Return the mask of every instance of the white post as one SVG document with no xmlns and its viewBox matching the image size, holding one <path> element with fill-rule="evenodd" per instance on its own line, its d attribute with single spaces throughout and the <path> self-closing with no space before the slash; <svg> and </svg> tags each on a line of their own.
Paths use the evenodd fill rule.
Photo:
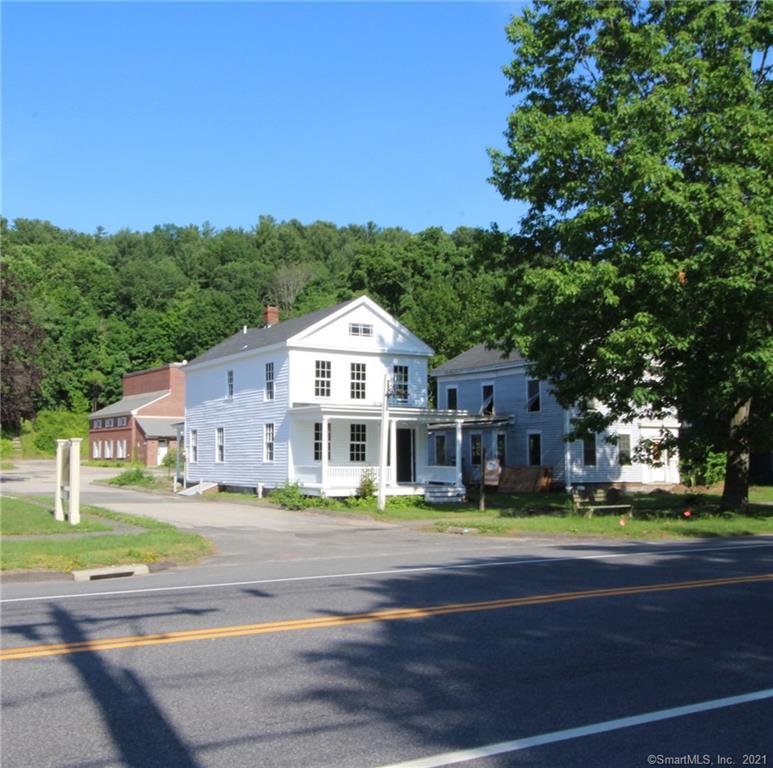
<svg viewBox="0 0 773 768">
<path fill-rule="evenodd" d="M 178 481 L 180 466 L 180 460 L 181 452 L 183 449 L 183 442 L 182 431 L 178 426 L 176 429 L 176 443 L 175 466 L 175 471 L 173 485 L 173 493 L 177 494 L 178 486 Z"/>
<path fill-rule="evenodd" d="M 328 431 L 330 428 L 328 417 L 323 415 L 322 417 L 321 448 L 321 476 L 320 480 L 321 484 L 321 493 L 324 497 L 326 491 L 326 487 L 328 464 Z"/>
<path fill-rule="evenodd" d="M 54 510 L 54 516 L 57 521 L 64 521 L 65 517 L 62 499 L 63 489 L 63 481 L 65 452 L 69 445 L 68 441 L 64 439 L 57 439 L 56 452 L 56 480 Z"/>
<path fill-rule="evenodd" d="M 571 493 L 572 483 L 572 462 L 571 443 L 565 440 L 564 447 L 564 476 L 565 489 L 567 493 Z M 571 411 L 567 408 L 564 412 L 564 439 L 570 430 Z"/>
<path fill-rule="evenodd" d="M 377 507 L 379 511 L 384 511 L 386 503 L 386 480 L 388 429 L 388 410 L 389 380 L 388 376 L 384 376 L 384 382 L 380 428 L 379 472 Z"/>
<path fill-rule="evenodd" d="M 460 488 L 463 486 L 462 471 L 462 420 L 456 420 L 456 432 L 455 436 L 456 448 L 455 464 L 456 476 L 456 487 Z"/>
<path fill-rule="evenodd" d="M 68 511 L 68 517 L 71 525 L 78 525 L 80 520 L 80 450 L 81 438 L 72 438 L 70 441 L 70 456 L 69 477 L 70 489 Z"/>
<path fill-rule="evenodd" d="M 393 418 L 390 422 L 390 441 L 389 445 L 390 463 L 391 480 L 395 485 L 397 481 L 397 440 L 396 436 L 397 428 L 397 420 Z"/>
</svg>

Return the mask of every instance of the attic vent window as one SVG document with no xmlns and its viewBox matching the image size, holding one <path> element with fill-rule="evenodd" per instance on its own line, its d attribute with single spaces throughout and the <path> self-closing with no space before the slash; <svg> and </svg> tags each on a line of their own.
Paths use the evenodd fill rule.
<svg viewBox="0 0 773 768">
<path fill-rule="evenodd" d="M 349 332 L 351 336 L 373 337 L 373 328 L 372 324 L 356 323 L 349 323 Z"/>
</svg>

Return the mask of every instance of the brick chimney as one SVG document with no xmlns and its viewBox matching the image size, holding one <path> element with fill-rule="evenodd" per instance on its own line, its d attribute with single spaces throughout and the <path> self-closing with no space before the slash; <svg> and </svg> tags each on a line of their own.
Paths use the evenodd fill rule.
<svg viewBox="0 0 773 768">
<path fill-rule="evenodd" d="M 267 327 L 275 325 L 279 322 L 279 306 L 273 305 L 265 305 L 264 310 L 264 325 Z"/>
</svg>

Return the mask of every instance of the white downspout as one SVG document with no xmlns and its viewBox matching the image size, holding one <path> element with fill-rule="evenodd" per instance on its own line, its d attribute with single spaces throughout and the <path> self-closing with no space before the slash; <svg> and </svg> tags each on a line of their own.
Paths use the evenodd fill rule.
<svg viewBox="0 0 773 768">
<path fill-rule="evenodd" d="M 386 503 L 386 488 L 388 437 L 388 412 L 389 380 L 388 376 L 384 376 L 384 382 L 380 430 L 379 471 L 377 506 L 379 511 L 384 511 Z"/>
</svg>

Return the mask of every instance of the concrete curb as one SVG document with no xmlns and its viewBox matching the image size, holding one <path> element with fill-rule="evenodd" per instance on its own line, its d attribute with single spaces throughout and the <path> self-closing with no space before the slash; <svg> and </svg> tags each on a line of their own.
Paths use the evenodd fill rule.
<svg viewBox="0 0 773 768">
<path fill-rule="evenodd" d="M 130 564 L 128 565 L 114 566 L 80 570 L 75 570 L 71 572 L 74 581 L 79 582 L 144 575 L 149 575 L 149 567 L 145 564 Z"/>
</svg>

